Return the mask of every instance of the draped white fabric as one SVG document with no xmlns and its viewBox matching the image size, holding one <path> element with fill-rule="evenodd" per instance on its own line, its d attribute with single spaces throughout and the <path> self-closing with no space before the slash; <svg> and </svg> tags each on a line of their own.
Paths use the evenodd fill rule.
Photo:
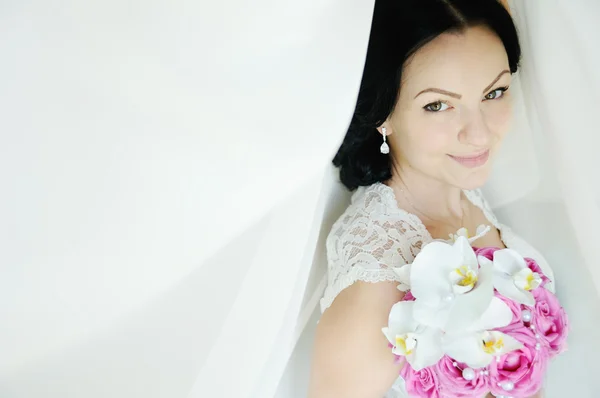
<svg viewBox="0 0 600 398">
<path fill-rule="evenodd" d="M 122 3 L 115 0 L 84 2 L 65 0 L 49 3 L 34 0 L 0 5 L 3 88 L 0 92 L 0 221 L 0 353 L 0 397 L 190 397 L 268 397 L 274 395 L 296 343 L 309 320 L 323 286 L 323 238 L 348 199 L 328 165 L 352 113 L 363 65 L 373 1 L 242 1 L 202 2 L 153 0 Z M 597 290 L 600 286 L 600 258 L 595 249 L 595 228 L 599 223 L 600 180 L 594 175 L 598 168 L 598 122 L 600 49 L 597 44 L 600 3 L 582 0 L 518 1 L 511 3 L 526 53 L 519 79 L 523 90 L 521 113 L 488 191 L 490 200 L 543 251 L 550 251 L 549 259 L 582 258 L 553 264 L 560 290 L 573 319 L 572 357 L 593 375 L 592 348 L 585 347 L 600 325 Z"/>
<path fill-rule="evenodd" d="M 1 202 L 0 285 L 0 397 L 247 397 L 253 394 L 267 361 L 279 362 L 282 372 L 294 338 L 281 327 L 296 319 L 315 246 L 325 197 L 321 192 L 323 176 L 351 114 L 361 76 L 373 1 L 238 1 L 204 2 L 155 0 L 127 2 L 112 0 L 85 2 L 66 0 L 49 3 L 34 0 L 0 5 L 3 88 L 0 92 L 0 160 Z M 278 337 L 280 360 L 271 346 Z"/>
<path fill-rule="evenodd" d="M 537 131 L 539 147 L 546 143 L 538 152 L 547 151 L 544 168 L 547 185 L 558 183 L 558 199 L 563 200 L 574 229 L 579 248 L 597 287 L 600 289 L 600 255 L 595 248 L 595 229 L 600 223 L 600 179 L 597 175 L 600 164 L 596 151 L 600 145 L 600 122 L 597 111 L 600 107 L 600 97 L 596 94 L 600 88 L 600 48 L 597 42 L 600 32 L 597 20 L 600 15 L 600 3 L 592 1 L 579 1 L 567 2 L 557 1 L 545 2 L 543 6 L 534 2 L 514 1 L 515 15 L 523 36 L 525 60 L 523 73 L 528 84 L 525 93 L 530 113 L 537 113 L 539 124 Z M 556 180 L 551 180 L 549 173 L 555 173 Z"/>
</svg>

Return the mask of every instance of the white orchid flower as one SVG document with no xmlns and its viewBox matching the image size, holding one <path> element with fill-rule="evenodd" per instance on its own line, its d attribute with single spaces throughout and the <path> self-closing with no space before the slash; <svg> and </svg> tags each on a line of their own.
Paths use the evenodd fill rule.
<svg viewBox="0 0 600 398">
<path fill-rule="evenodd" d="M 449 333 L 443 336 L 443 348 L 444 352 L 458 362 L 465 363 L 472 368 L 481 368 L 487 366 L 495 356 L 500 356 L 512 351 L 523 347 L 522 343 L 510 336 L 498 331 L 492 329 L 500 328 L 509 324 L 512 318 L 512 313 L 505 303 L 495 296 L 491 302 L 490 306 L 478 320 L 470 325 L 466 330 L 459 333 Z"/>
<path fill-rule="evenodd" d="M 439 239 L 439 241 L 452 244 L 456 242 L 461 236 L 467 239 L 470 244 L 481 237 L 488 233 L 491 229 L 491 227 L 487 225 L 482 224 L 477 227 L 476 236 L 470 236 L 468 229 L 464 227 L 458 230 L 456 234 L 449 234 L 450 239 L 448 240 Z M 410 290 L 410 278 L 411 264 L 407 264 L 402 266 L 393 268 L 393 271 L 397 274 L 399 278 L 399 282 L 398 289 L 404 292 Z"/>
<path fill-rule="evenodd" d="M 436 241 L 425 246 L 415 259 L 410 270 L 410 285 L 412 294 L 416 299 L 414 311 L 414 317 L 421 324 L 441 329 L 447 332 L 456 332 L 462 330 L 476 322 L 489 307 L 493 298 L 492 269 L 490 264 L 480 267 L 474 252 L 466 237 L 459 237 L 453 245 L 447 243 Z"/>
<path fill-rule="evenodd" d="M 493 264 L 493 284 L 500 294 L 519 303 L 531 306 L 535 305 L 535 299 L 530 291 L 540 286 L 542 282 L 542 276 L 529 269 L 524 258 L 512 249 L 504 249 L 494 252 L 493 261 L 480 256 L 479 260 L 480 264 Z"/>
<path fill-rule="evenodd" d="M 475 369 L 485 367 L 490 364 L 495 356 L 501 356 L 511 351 L 522 348 L 523 344 L 510 336 L 498 331 L 483 331 L 470 333 L 444 336 L 444 352 L 453 359 Z"/>
<path fill-rule="evenodd" d="M 470 244 L 486 234 L 491 230 L 491 227 L 482 224 L 477 227 L 475 235 L 471 236 L 467 228 L 463 227 L 458 230 L 455 234 L 449 234 L 450 240 L 452 242 L 456 242 L 459 237 L 463 237 L 467 239 Z"/>
<path fill-rule="evenodd" d="M 399 286 L 398 284 L 397 289 L 403 292 L 406 292 L 410 290 L 410 280 L 411 264 L 405 264 L 404 266 L 398 267 L 393 268 L 393 272 L 394 271 L 398 277 Z"/>
<path fill-rule="evenodd" d="M 388 327 L 382 329 L 382 331 L 390 343 L 393 347 L 393 353 L 400 356 L 404 356 L 411 366 L 417 371 L 435 364 L 442 358 L 444 354 L 441 347 L 441 342 L 442 334 L 441 330 L 428 327 L 420 324 L 414 319 L 413 314 L 415 302 L 406 301 L 397 303 L 393 306 L 390 312 Z"/>
</svg>

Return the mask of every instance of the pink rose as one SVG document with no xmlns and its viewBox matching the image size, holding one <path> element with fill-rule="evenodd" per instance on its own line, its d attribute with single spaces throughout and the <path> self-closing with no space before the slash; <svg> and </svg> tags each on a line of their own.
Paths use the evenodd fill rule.
<svg viewBox="0 0 600 398">
<path fill-rule="evenodd" d="M 488 381 L 489 377 L 481 375 L 481 370 L 475 370 L 475 378 L 469 381 L 464 378 L 461 370 L 468 366 L 460 363 L 455 368 L 453 359 L 445 355 L 437 364 L 433 366 L 438 377 L 440 390 L 440 394 L 445 398 L 480 398 L 485 396 L 490 389 Z"/>
<path fill-rule="evenodd" d="M 548 282 L 549 284 L 550 280 L 543 272 L 538 264 L 533 259 L 529 258 L 525 258 L 526 263 L 528 267 L 532 272 L 537 273 L 539 274 L 542 280 L 542 282 L 539 287 L 545 286 Z"/>
<path fill-rule="evenodd" d="M 561 306 L 556 296 L 544 288 L 532 290 L 536 303 L 532 312 L 533 318 L 532 322 L 544 343 L 548 345 L 549 349 L 550 355 L 554 356 L 566 350 L 567 346 L 566 341 L 568 335 L 569 327 L 568 319 L 565 311 Z"/>
<path fill-rule="evenodd" d="M 403 301 L 415 301 L 416 299 L 413 295 L 411 291 L 407 291 L 404 296 L 402 300 Z"/>
<path fill-rule="evenodd" d="M 533 331 L 522 324 L 521 326 L 503 328 L 498 330 L 511 336 L 525 345 L 522 349 L 512 351 L 493 360 L 490 365 L 490 389 L 494 395 L 507 395 L 519 397 L 529 397 L 535 395 L 542 387 L 544 374 L 549 360 L 549 354 L 546 346 L 538 341 Z M 502 387 L 508 386 L 506 389 Z"/>
<path fill-rule="evenodd" d="M 401 377 L 405 380 L 406 389 L 411 397 L 420 398 L 442 398 L 439 392 L 439 384 L 438 377 L 435 372 L 435 366 L 431 366 L 416 372 L 407 362 L 400 372 Z"/>
<path fill-rule="evenodd" d="M 493 260 L 493 255 L 495 251 L 499 250 L 501 250 L 495 247 L 491 247 L 477 248 L 473 247 L 474 250 L 477 256 L 482 256 L 490 260 Z"/>
</svg>

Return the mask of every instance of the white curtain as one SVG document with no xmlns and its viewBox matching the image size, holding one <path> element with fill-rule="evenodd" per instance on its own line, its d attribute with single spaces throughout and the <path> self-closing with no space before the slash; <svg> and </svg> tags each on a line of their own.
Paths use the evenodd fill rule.
<svg viewBox="0 0 600 398">
<path fill-rule="evenodd" d="M 0 7 L 0 39 L 2 87 L 0 94 L 0 266 L 0 397 L 251 397 L 261 389 L 274 390 L 295 341 L 289 327 L 297 319 L 328 196 L 323 189 L 324 174 L 350 118 L 361 76 L 370 25 L 373 1 L 239 1 L 196 2 L 175 0 L 119 1 L 36 1 L 4 2 Z M 270 383 L 258 383 L 268 366 L 271 370 Z"/>
<path fill-rule="evenodd" d="M 236 0 L 207 3 L 155 0 L 122 3 L 115 0 L 84 2 L 63 0 L 50 4 L 37 0 L 0 5 L 3 88 L 0 92 L 0 221 L 0 353 L 0 397 L 253 397 L 273 397 L 300 336 L 309 324 L 323 285 L 324 257 L 322 240 L 348 199 L 329 164 L 351 115 L 363 66 L 373 1 L 332 1 L 277 2 Z M 593 358 L 585 359 L 586 347 L 598 326 L 599 257 L 594 249 L 595 227 L 600 224 L 597 145 L 600 50 L 596 43 L 600 4 L 592 0 L 527 2 L 521 0 L 511 3 L 526 53 L 520 79 L 523 90 L 523 112 L 487 193 L 505 217 L 553 259 L 558 285 L 573 320 L 572 357 L 593 375 Z M 515 164 L 537 172 L 505 174 L 502 166 Z"/>
<path fill-rule="evenodd" d="M 523 73 L 528 84 L 526 94 L 530 112 L 537 115 L 539 122 L 537 130 L 539 146 L 546 142 L 546 163 L 544 169 L 547 174 L 554 173 L 555 179 L 546 174 L 544 184 L 558 184 L 558 199 L 564 201 L 580 250 L 595 284 L 600 292 L 600 255 L 595 249 L 595 228 L 600 222 L 600 179 L 597 174 L 600 169 L 600 162 L 597 151 L 600 146 L 600 120 L 597 113 L 600 108 L 600 96 L 593 94 L 600 90 L 600 47 L 597 42 L 600 32 L 597 22 L 600 15 L 600 3 L 592 0 L 584 1 L 557 1 L 545 2 L 543 6 L 538 2 L 513 1 L 515 16 L 522 32 L 525 60 Z"/>
</svg>

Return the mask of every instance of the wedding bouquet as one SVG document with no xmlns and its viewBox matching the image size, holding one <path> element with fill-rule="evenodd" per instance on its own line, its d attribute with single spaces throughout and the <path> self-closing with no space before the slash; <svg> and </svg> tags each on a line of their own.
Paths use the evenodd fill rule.
<svg viewBox="0 0 600 398">
<path fill-rule="evenodd" d="M 394 305 L 390 313 L 388 326 L 382 329 L 396 358 L 403 364 L 400 374 L 405 381 L 407 392 L 413 397 L 482 398 L 490 391 L 497 397 L 530 397 L 541 389 L 545 370 L 550 359 L 565 350 L 568 331 L 567 315 L 554 295 L 544 287 L 549 281 L 535 261 L 521 256 L 511 249 L 484 248 L 474 250 L 465 236 L 457 236 L 454 244 L 436 241 L 426 245 L 412 263 L 395 270 L 402 279 L 399 289 L 407 292 L 403 300 Z"/>
</svg>

